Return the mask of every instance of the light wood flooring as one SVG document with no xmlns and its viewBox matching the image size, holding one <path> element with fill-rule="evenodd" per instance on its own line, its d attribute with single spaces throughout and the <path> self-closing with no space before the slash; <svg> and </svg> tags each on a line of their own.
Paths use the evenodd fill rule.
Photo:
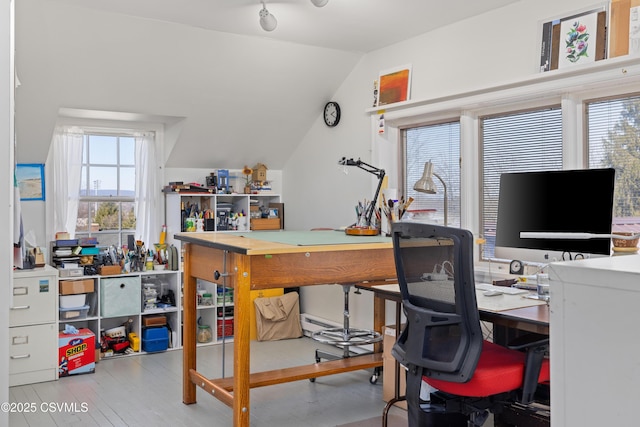
<svg viewBox="0 0 640 427">
<path fill-rule="evenodd" d="M 232 425 L 232 410 L 207 393 L 197 388 L 197 404 L 187 405 L 182 404 L 182 350 L 173 350 L 160 353 L 115 358 L 99 361 L 95 373 L 63 378 L 56 381 L 9 388 L 11 402 L 35 403 L 38 410 L 34 413 L 10 414 L 10 427 L 34 426 L 38 427 L 59 426 L 200 426 L 219 427 Z M 384 405 L 382 398 L 382 377 L 374 385 L 369 382 L 372 372 L 365 370 L 319 378 L 313 383 L 306 380 L 255 389 L 251 389 L 251 427 L 332 427 L 381 415 Z M 329 348 L 306 338 L 269 342 L 252 342 L 252 372 L 312 363 L 315 359 L 314 352 L 315 348 Z M 222 345 L 199 347 L 197 361 L 198 371 L 210 378 L 222 377 L 223 358 L 225 367 L 225 376 L 232 376 L 233 343 Z M 48 408 L 67 403 L 67 408 L 76 406 L 77 411 L 40 411 L 42 402 Z M 406 412 L 393 407 L 390 413 L 406 418 Z"/>
</svg>

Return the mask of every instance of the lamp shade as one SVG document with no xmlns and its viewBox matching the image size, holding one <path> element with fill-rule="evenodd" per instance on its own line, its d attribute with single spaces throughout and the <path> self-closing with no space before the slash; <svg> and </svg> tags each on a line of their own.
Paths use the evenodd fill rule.
<svg viewBox="0 0 640 427">
<path fill-rule="evenodd" d="M 317 7 L 324 7 L 328 2 L 328 0 L 311 0 L 312 3 Z"/>
<path fill-rule="evenodd" d="M 421 178 L 416 182 L 413 188 L 416 191 L 431 194 L 436 194 L 436 189 L 435 184 L 432 178 L 433 172 L 433 163 L 430 161 L 425 163 L 423 174 Z"/>
<path fill-rule="evenodd" d="M 277 20 L 274 15 L 270 14 L 263 2 L 263 8 L 259 11 L 260 23 L 261 27 L 266 31 L 273 31 L 277 26 Z"/>
</svg>

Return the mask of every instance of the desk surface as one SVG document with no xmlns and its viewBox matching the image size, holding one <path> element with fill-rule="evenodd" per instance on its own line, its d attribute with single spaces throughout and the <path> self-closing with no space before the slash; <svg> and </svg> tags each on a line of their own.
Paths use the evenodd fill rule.
<svg viewBox="0 0 640 427">
<path fill-rule="evenodd" d="M 283 253 L 316 252 L 324 252 L 342 250 L 385 249 L 392 248 L 392 241 L 390 237 L 380 236 L 355 236 L 347 235 L 342 231 L 275 231 L 229 232 L 221 233 L 215 232 L 181 233 L 175 235 L 176 239 L 186 242 L 248 255 L 263 255 Z"/>
</svg>

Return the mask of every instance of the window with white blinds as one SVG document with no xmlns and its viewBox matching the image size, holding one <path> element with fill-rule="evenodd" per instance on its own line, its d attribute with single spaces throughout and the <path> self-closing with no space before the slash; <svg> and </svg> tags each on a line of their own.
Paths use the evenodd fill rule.
<svg viewBox="0 0 640 427">
<path fill-rule="evenodd" d="M 406 191 L 406 197 L 414 197 L 414 202 L 409 208 L 418 217 L 427 221 L 440 224 L 444 224 L 444 189 L 443 184 L 437 177 L 433 176 L 438 194 L 427 194 L 418 192 L 412 189 L 414 185 L 422 176 L 425 163 L 429 161 L 433 162 L 433 172 L 442 178 L 445 186 L 448 203 L 447 221 L 449 226 L 460 226 L 460 121 L 450 122 L 404 129 L 402 134 L 405 164 L 404 187 Z"/>
<path fill-rule="evenodd" d="M 636 94 L 619 98 L 593 101 L 586 103 L 589 168 L 598 168 L 611 167 L 616 170 L 613 231 L 640 232 L 640 96 Z"/>
<path fill-rule="evenodd" d="M 500 177 L 501 173 L 558 170 L 562 170 L 562 116 L 560 106 L 542 109 L 481 118 L 481 138 L 482 144 L 481 169 L 482 177 L 481 214 L 482 234 L 486 241 L 482 248 L 481 258 L 486 259 L 494 257 Z"/>
</svg>

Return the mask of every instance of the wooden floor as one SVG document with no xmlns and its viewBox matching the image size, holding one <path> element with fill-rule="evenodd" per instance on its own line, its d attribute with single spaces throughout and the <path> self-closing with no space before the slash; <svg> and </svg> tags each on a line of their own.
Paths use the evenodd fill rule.
<svg viewBox="0 0 640 427">
<path fill-rule="evenodd" d="M 57 381 L 9 388 L 11 402 L 25 403 L 38 409 L 33 413 L 12 413 L 9 418 L 11 427 L 32 426 L 212 426 L 231 426 L 232 410 L 204 391 L 197 389 L 197 404 L 187 405 L 182 404 L 182 351 L 176 350 L 148 355 L 122 357 L 99 361 L 95 373 L 62 378 Z M 370 418 L 382 414 L 382 377 L 375 385 L 370 383 L 371 371 L 364 370 L 319 378 L 313 383 L 307 380 L 253 389 L 251 393 L 251 427 L 331 427 Z M 306 338 L 273 342 L 252 342 L 252 371 L 258 371 L 314 363 L 314 348 L 329 348 Z M 198 353 L 197 370 L 210 378 L 221 378 L 224 358 L 225 376 L 232 375 L 232 342 L 220 345 L 200 347 Z M 393 408 L 390 413 L 406 417 L 404 410 Z"/>
</svg>

